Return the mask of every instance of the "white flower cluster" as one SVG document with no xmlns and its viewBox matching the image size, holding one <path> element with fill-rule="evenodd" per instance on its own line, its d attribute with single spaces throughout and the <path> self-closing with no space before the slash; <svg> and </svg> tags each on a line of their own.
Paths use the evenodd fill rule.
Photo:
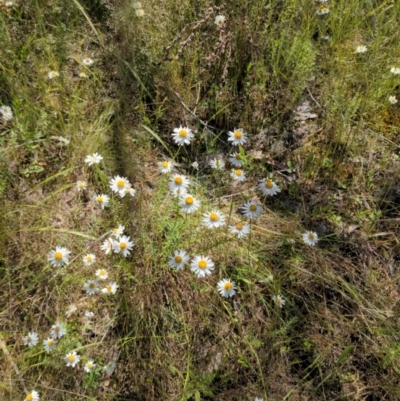
<svg viewBox="0 0 400 401">
<path fill-rule="evenodd" d="M 8 106 L 1 106 L 0 109 L 0 113 L 2 116 L 2 117 L 6 122 L 12 120 L 13 118 L 13 114 L 12 109 Z"/>
</svg>

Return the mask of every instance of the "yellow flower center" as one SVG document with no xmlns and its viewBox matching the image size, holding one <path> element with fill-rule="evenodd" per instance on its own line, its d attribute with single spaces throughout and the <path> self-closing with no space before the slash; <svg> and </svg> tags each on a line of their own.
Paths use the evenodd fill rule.
<svg viewBox="0 0 400 401">
<path fill-rule="evenodd" d="M 118 180 L 117 183 L 117 187 L 120 188 L 124 188 L 125 184 L 124 180 L 120 179 L 122 180 Z"/>
<path fill-rule="evenodd" d="M 99 273 L 100 276 L 102 276 L 106 274 L 105 270 L 103 269 L 101 269 Z"/>
<path fill-rule="evenodd" d="M 267 178 L 265 181 L 265 184 L 266 188 L 271 189 L 273 186 L 273 182 L 271 180 Z"/>
<path fill-rule="evenodd" d="M 91 289 L 95 288 L 95 284 L 94 283 L 90 283 L 89 286 Z"/>
<path fill-rule="evenodd" d="M 315 236 L 314 235 L 313 233 L 309 233 L 308 236 L 309 239 L 312 240 L 313 240 Z"/>
<path fill-rule="evenodd" d="M 230 291 L 232 288 L 232 284 L 230 282 L 226 282 L 225 284 L 224 282 L 224 288 L 225 290 Z"/>
<path fill-rule="evenodd" d="M 90 256 L 87 256 L 86 260 L 88 261 L 86 262 L 91 262 L 92 260 L 92 256 L 88 255 Z"/>
<path fill-rule="evenodd" d="M 200 260 L 198 263 L 198 267 L 201 269 L 205 269 L 207 266 L 207 261 L 205 260 Z"/>
<path fill-rule="evenodd" d="M 235 227 L 236 227 L 236 229 L 240 231 L 241 230 L 243 229 L 243 224 L 241 223 L 237 223 Z"/>
<path fill-rule="evenodd" d="M 275 302 L 277 305 L 281 304 L 281 299 L 280 298 L 276 298 Z"/>
<path fill-rule="evenodd" d="M 123 249 L 124 249 L 128 246 L 127 245 L 125 242 L 121 242 L 120 244 L 120 248 Z"/>
<path fill-rule="evenodd" d="M 33 398 L 32 394 L 27 394 L 26 399 L 28 401 L 32 401 L 33 399 Z"/>
<path fill-rule="evenodd" d="M 51 76 L 53 77 L 57 75 L 57 72 L 55 71 L 51 71 Z"/>
<path fill-rule="evenodd" d="M 57 325 L 54 329 L 55 332 L 59 332 L 60 331 L 60 327 L 58 326 Z"/>
<path fill-rule="evenodd" d="M 112 286 L 108 285 L 107 287 L 106 285 L 107 292 L 112 292 Z"/>
<path fill-rule="evenodd" d="M 240 154 L 236 154 L 235 157 L 235 159 L 241 161 L 241 155 Z"/>
<path fill-rule="evenodd" d="M 62 253 L 58 251 L 59 252 L 56 252 L 54 256 L 56 258 L 54 259 L 61 260 L 63 255 L 62 254 Z"/>
<path fill-rule="evenodd" d="M 176 256 L 175 257 L 175 262 L 177 263 L 181 263 L 182 261 L 182 257 L 178 255 Z"/>
<path fill-rule="evenodd" d="M 97 200 L 99 203 L 103 203 L 104 200 L 102 196 L 98 196 L 100 197 L 97 197 Z"/>
<path fill-rule="evenodd" d="M 178 135 L 182 138 L 188 137 L 187 136 L 187 130 L 185 129 L 180 129 L 178 133 Z"/>
<path fill-rule="evenodd" d="M 257 206 L 253 204 L 251 205 L 250 205 L 249 209 L 251 212 L 255 212 L 257 210 Z"/>
<path fill-rule="evenodd" d="M 84 183 L 79 183 L 79 188 L 82 188 L 80 189 L 84 188 Z"/>
<path fill-rule="evenodd" d="M 166 168 L 170 165 L 169 164 L 167 161 L 163 161 L 162 164 L 163 167 Z"/>
<path fill-rule="evenodd" d="M 92 363 L 88 363 L 87 366 L 88 369 L 92 369 L 93 367 Z"/>
<path fill-rule="evenodd" d="M 238 169 L 236 170 L 235 171 L 235 175 L 240 176 L 242 175 L 242 170 Z"/>
<path fill-rule="evenodd" d="M 183 181 L 182 177 L 177 177 L 174 179 L 174 183 L 177 185 L 181 185 Z"/>
<path fill-rule="evenodd" d="M 51 338 L 50 341 L 49 339 L 47 343 L 50 347 L 51 346 L 55 343 L 54 342 Z"/>
<path fill-rule="evenodd" d="M 209 215 L 211 221 L 215 222 L 219 220 L 219 218 L 218 214 L 214 213 L 211 213 L 210 216 Z"/>
<path fill-rule="evenodd" d="M 242 137 L 242 132 L 238 131 L 235 131 L 234 134 L 234 138 L 237 139 L 241 139 Z"/>
<path fill-rule="evenodd" d="M 68 358 L 69 361 L 72 362 L 75 360 L 75 356 L 74 355 L 70 355 Z"/>
<path fill-rule="evenodd" d="M 185 199 L 185 204 L 188 205 L 192 205 L 194 201 L 193 197 L 189 196 L 188 195 Z"/>
</svg>

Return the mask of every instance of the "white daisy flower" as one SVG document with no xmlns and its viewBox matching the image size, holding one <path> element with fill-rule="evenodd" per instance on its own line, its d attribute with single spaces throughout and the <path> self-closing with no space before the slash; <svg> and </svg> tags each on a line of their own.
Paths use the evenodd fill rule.
<svg viewBox="0 0 400 401">
<path fill-rule="evenodd" d="M 131 185 L 126 177 L 121 177 L 117 175 L 118 176 L 116 176 L 110 180 L 110 184 L 109 185 L 111 189 L 114 193 L 118 193 L 124 191 L 126 187 L 130 187 Z"/>
<path fill-rule="evenodd" d="M 48 78 L 51 79 L 58 77 L 59 77 L 59 72 L 54 70 L 50 71 L 48 73 Z"/>
<path fill-rule="evenodd" d="M 122 234 L 123 235 L 125 228 L 125 226 L 121 225 L 120 225 L 116 228 L 112 229 L 111 235 L 115 237 L 115 238 L 119 238 Z"/>
<path fill-rule="evenodd" d="M 84 315 L 86 318 L 91 319 L 96 315 L 91 311 L 87 310 L 86 311 L 85 309 Z"/>
<path fill-rule="evenodd" d="M 54 267 L 58 267 L 60 266 L 67 265 L 69 262 L 69 258 L 71 253 L 67 248 L 63 247 L 56 246 L 55 250 L 51 250 L 48 254 L 48 260 L 50 264 Z"/>
<path fill-rule="evenodd" d="M 174 192 L 182 188 L 187 189 L 190 183 L 189 179 L 185 176 L 183 175 L 179 175 L 175 174 L 171 179 L 168 184 L 170 190 Z"/>
<path fill-rule="evenodd" d="M 77 307 L 73 304 L 71 304 L 67 309 L 67 311 L 65 313 L 66 317 L 69 318 L 77 311 Z"/>
<path fill-rule="evenodd" d="M 33 390 L 25 396 L 25 401 L 39 401 L 40 399 L 39 393 L 37 391 Z M 6 4 L 7 6 L 7 3 Z"/>
<path fill-rule="evenodd" d="M 302 238 L 305 243 L 312 246 L 316 245 L 319 240 L 318 238 L 318 234 L 314 232 L 308 231 L 306 231 L 303 235 L 302 233 Z"/>
<path fill-rule="evenodd" d="M 266 179 L 260 179 L 258 188 L 262 191 L 263 195 L 268 196 L 272 196 L 280 192 L 281 191 L 277 184 L 267 177 Z"/>
<path fill-rule="evenodd" d="M 94 164 L 99 164 L 103 158 L 103 157 L 96 152 L 91 155 L 88 155 L 86 156 L 84 161 L 90 166 Z"/>
<path fill-rule="evenodd" d="M 210 165 L 212 169 L 220 170 L 224 170 L 225 166 L 225 162 L 222 159 L 218 158 L 214 158 L 214 159 L 210 161 Z"/>
<path fill-rule="evenodd" d="M 222 280 L 218 282 L 217 287 L 218 291 L 222 296 L 226 298 L 231 297 L 236 294 L 235 288 L 236 290 L 236 284 L 229 278 L 225 279 L 222 279 Z"/>
<path fill-rule="evenodd" d="M 13 119 L 13 113 L 11 107 L 7 106 L 1 106 L 0 109 L 0 113 L 1 113 L 3 118 L 5 121 L 9 121 Z"/>
<path fill-rule="evenodd" d="M 395 75 L 400 75 L 400 68 L 398 67 L 391 67 L 390 72 Z"/>
<path fill-rule="evenodd" d="M 194 135 L 191 130 L 187 127 L 183 127 L 181 126 L 178 128 L 174 128 L 172 136 L 175 143 L 179 145 L 180 146 L 186 144 L 190 144 L 190 143 L 194 137 Z"/>
<path fill-rule="evenodd" d="M 102 289 L 102 293 L 109 295 L 110 294 L 115 294 L 117 290 L 119 287 L 117 283 L 115 282 L 110 282 Z"/>
<path fill-rule="evenodd" d="M 224 24 L 226 20 L 226 17 L 222 15 L 217 15 L 215 18 L 214 22 L 219 28 L 223 27 Z"/>
<path fill-rule="evenodd" d="M 396 97 L 394 96 L 389 96 L 388 101 L 389 99 L 389 102 L 393 105 L 397 103 L 398 101 Z"/>
<path fill-rule="evenodd" d="M 205 256 L 196 256 L 192 259 L 191 264 L 191 269 L 198 277 L 202 278 L 206 276 L 211 274 L 212 270 L 214 270 L 214 264 L 210 258 Z"/>
<path fill-rule="evenodd" d="M 200 169 L 199 168 L 199 163 L 196 161 L 192 163 L 191 166 L 196 170 Z"/>
<path fill-rule="evenodd" d="M 119 196 L 122 198 L 127 194 L 128 194 L 132 197 L 134 197 L 136 194 L 136 190 L 130 186 L 126 186 L 124 190 L 119 192 Z"/>
<path fill-rule="evenodd" d="M 52 326 L 50 332 L 51 337 L 54 339 L 58 339 L 62 337 L 67 333 L 67 329 L 65 324 L 61 322 L 57 322 L 53 325 Z"/>
<path fill-rule="evenodd" d="M 95 273 L 96 277 L 100 279 L 100 280 L 104 280 L 108 278 L 108 274 L 107 270 L 103 269 L 97 269 Z"/>
<path fill-rule="evenodd" d="M 143 9 L 136 9 L 135 12 L 136 16 L 141 17 L 145 16 L 143 15 L 145 14 Z"/>
<path fill-rule="evenodd" d="M 123 234 L 120 238 L 113 242 L 113 247 L 114 253 L 121 253 L 122 257 L 126 257 L 129 255 L 135 244 L 131 241 L 130 242 L 130 237 Z"/>
<path fill-rule="evenodd" d="M 189 257 L 184 250 L 176 250 L 175 252 L 174 250 L 174 255 L 169 257 L 169 266 L 178 270 L 182 270 L 183 269 L 185 264 L 189 261 Z"/>
<path fill-rule="evenodd" d="M 364 45 L 358 45 L 356 48 L 355 52 L 361 54 L 367 52 L 367 47 Z"/>
<path fill-rule="evenodd" d="M 4 3 L 5 7 L 12 7 L 14 4 L 14 2 L 12 1 L 7 1 Z"/>
<path fill-rule="evenodd" d="M 88 280 L 84 285 L 84 289 L 88 295 L 92 295 L 96 294 L 99 290 L 99 283 L 95 280 Z"/>
<path fill-rule="evenodd" d="M 94 264 L 96 260 L 96 256 L 93 254 L 88 254 L 83 257 L 83 262 L 86 266 L 90 266 Z"/>
<path fill-rule="evenodd" d="M 106 255 L 110 253 L 111 252 L 113 248 L 114 241 L 111 237 L 107 239 L 102 243 L 101 250 L 105 252 Z"/>
<path fill-rule="evenodd" d="M 108 376 L 110 376 L 114 371 L 116 367 L 116 363 L 113 361 L 108 362 L 106 365 L 105 365 L 103 369 L 105 370 Z"/>
<path fill-rule="evenodd" d="M 86 72 L 82 71 L 80 72 L 79 73 L 79 77 L 82 78 L 88 78 L 88 74 Z"/>
<path fill-rule="evenodd" d="M 242 182 L 246 180 L 245 172 L 241 169 L 234 169 L 233 171 L 232 169 L 230 174 L 234 181 L 237 181 Z"/>
<path fill-rule="evenodd" d="M 142 5 L 142 3 L 138 1 L 139 2 L 134 2 L 132 5 L 133 8 L 135 9 L 139 9 L 143 8 Z"/>
<path fill-rule="evenodd" d="M 56 340 L 50 337 L 43 341 L 43 345 L 46 352 L 51 352 L 55 349 L 56 345 Z"/>
<path fill-rule="evenodd" d="M 272 297 L 272 298 L 275 304 L 281 308 L 285 305 L 286 302 L 282 295 L 279 294 Z"/>
<path fill-rule="evenodd" d="M 161 161 L 163 162 L 158 162 L 158 167 L 160 172 L 164 174 L 169 173 L 172 171 L 172 167 L 173 167 L 171 162 L 165 161 Z"/>
<path fill-rule="evenodd" d="M 64 359 L 66 363 L 66 366 L 69 366 L 74 368 L 79 362 L 81 357 L 79 357 L 81 356 L 74 351 L 67 354 Z"/>
<path fill-rule="evenodd" d="M 108 196 L 104 194 L 99 194 L 101 195 L 95 195 L 94 199 L 95 203 L 103 209 L 108 206 L 110 200 L 109 196 Z"/>
<path fill-rule="evenodd" d="M 94 60 L 88 57 L 84 58 L 82 61 L 83 65 L 88 66 L 89 66 L 93 65 L 94 61 Z"/>
<path fill-rule="evenodd" d="M 242 238 L 246 237 L 250 232 L 250 226 L 239 222 L 239 223 L 233 226 L 229 226 L 229 231 L 237 236 L 239 239 Z"/>
<path fill-rule="evenodd" d="M 255 219 L 259 217 L 261 215 L 262 211 L 262 206 L 258 204 L 254 201 L 249 201 L 244 204 L 242 208 L 241 208 L 243 213 L 247 218 L 251 219 Z"/>
<path fill-rule="evenodd" d="M 87 187 L 87 182 L 85 181 L 80 181 L 78 180 L 76 184 L 76 187 L 79 192 L 85 190 Z"/>
<path fill-rule="evenodd" d="M 236 129 L 232 132 L 233 131 L 229 131 L 228 136 L 228 141 L 232 142 L 233 145 L 242 145 L 246 143 L 247 141 L 247 134 L 243 132 L 243 129 Z"/>
<path fill-rule="evenodd" d="M 38 338 L 38 333 L 34 332 L 28 332 L 27 336 L 23 337 L 23 341 L 24 345 L 26 345 L 31 348 L 32 347 L 36 345 L 37 345 L 39 337 Z"/>
<path fill-rule="evenodd" d="M 84 371 L 88 373 L 91 373 L 93 369 L 94 369 L 96 365 L 93 360 L 89 360 L 84 366 Z"/>
<path fill-rule="evenodd" d="M 183 212 L 186 213 L 192 213 L 196 211 L 200 206 L 200 201 L 194 198 L 191 194 L 185 194 L 180 196 L 179 200 L 179 204 L 181 207 Z"/>
<path fill-rule="evenodd" d="M 188 188 L 180 188 L 173 190 L 172 193 L 175 198 L 180 198 L 182 196 L 186 196 L 188 194 L 187 189 Z"/>
<path fill-rule="evenodd" d="M 253 400 L 256 401 L 264 401 L 264 399 L 262 398 L 257 397 Z"/>
<path fill-rule="evenodd" d="M 319 7 L 316 12 L 316 14 L 320 16 L 324 15 L 329 14 L 330 11 L 328 7 Z"/>
<path fill-rule="evenodd" d="M 211 229 L 220 227 L 225 224 L 225 216 L 220 211 L 214 210 L 215 211 L 208 212 L 204 214 L 203 215 L 203 223 L 207 228 Z"/>
<path fill-rule="evenodd" d="M 228 159 L 231 164 L 236 167 L 241 167 L 242 165 L 242 157 L 240 153 L 235 153 L 230 155 L 231 157 Z"/>
</svg>

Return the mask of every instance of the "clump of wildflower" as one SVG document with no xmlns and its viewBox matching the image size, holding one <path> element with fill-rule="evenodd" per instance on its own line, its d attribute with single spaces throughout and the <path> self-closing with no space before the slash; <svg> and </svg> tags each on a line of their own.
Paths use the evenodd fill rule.
<svg viewBox="0 0 400 401">
<path fill-rule="evenodd" d="M 87 187 L 87 182 L 85 181 L 80 181 L 78 180 L 76 184 L 76 189 L 80 192 L 86 189 Z"/>
<path fill-rule="evenodd" d="M 318 234 L 314 232 L 308 231 L 306 231 L 302 236 L 303 241 L 308 245 L 312 246 L 316 245 L 319 240 L 318 238 Z"/>
<path fill-rule="evenodd" d="M 66 326 L 64 323 L 60 322 L 57 322 L 53 325 L 52 326 L 50 332 L 51 337 L 54 339 L 58 339 L 62 337 L 66 334 L 67 331 Z"/>
<path fill-rule="evenodd" d="M 82 61 L 83 65 L 88 66 L 89 66 L 93 65 L 94 61 L 94 60 L 88 57 L 84 57 Z"/>
<path fill-rule="evenodd" d="M 236 292 L 235 290 L 236 288 L 236 284 L 229 278 L 225 279 L 222 279 L 222 280 L 218 282 L 217 287 L 218 292 L 224 297 L 226 298 L 234 296 Z"/>
<path fill-rule="evenodd" d="M 123 257 L 127 257 L 130 253 L 134 246 L 134 242 L 130 241 L 130 237 L 125 235 L 121 235 L 116 241 L 113 241 L 113 247 L 114 253 L 120 253 Z"/>
<path fill-rule="evenodd" d="M 190 128 L 181 126 L 178 128 L 174 128 L 172 135 L 174 141 L 177 145 L 181 146 L 185 144 L 190 144 L 190 143 L 194 137 L 194 135 L 191 130 Z"/>
<path fill-rule="evenodd" d="M 254 201 L 249 201 L 245 203 L 241 209 L 243 213 L 247 218 L 251 219 L 255 219 L 259 217 L 261 215 L 262 211 L 262 207 Z"/>
<path fill-rule="evenodd" d="M 364 45 L 358 45 L 356 48 L 355 52 L 359 54 L 361 54 L 367 52 L 367 47 Z"/>
<path fill-rule="evenodd" d="M 185 194 L 180 196 L 179 200 L 179 204 L 181 208 L 184 213 L 192 213 L 196 211 L 197 211 L 200 206 L 200 201 L 194 198 L 191 194 Z"/>
<path fill-rule="evenodd" d="M 94 199 L 95 203 L 103 209 L 108 206 L 110 200 L 109 196 L 108 196 L 104 194 L 99 194 L 101 195 L 95 195 Z"/>
<path fill-rule="evenodd" d="M 246 176 L 244 171 L 241 169 L 233 169 L 230 174 L 234 181 L 237 181 L 242 182 L 246 180 Z"/>
<path fill-rule="evenodd" d="M 90 166 L 94 164 L 99 164 L 102 159 L 103 161 L 103 157 L 96 152 L 91 155 L 88 155 L 86 156 L 84 161 Z"/>
<path fill-rule="evenodd" d="M 40 399 L 39 393 L 37 391 L 33 390 L 25 396 L 25 401 L 39 401 Z"/>
<path fill-rule="evenodd" d="M 66 366 L 69 366 L 74 368 L 79 362 L 81 358 L 79 354 L 76 353 L 76 351 L 74 351 L 67 354 L 64 359 L 66 363 Z"/>
<path fill-rule="evenodd" d="M 169 257 L 169 266 L 176 269 L 177 270 L 181 270 L 183 269 L 185 264 L 189 261 L 189 257 L 185 251 L 183 250 L 176 250 L 173 255 Z"/>
<path fill-rule="evenodd" d="M 281 308 L 285 305 L 286 302 L 283 296 L 279 294 L 272 297 L 274 303 Z"/>
<path fill-rule="evenodd" d="M 158 167 L 160 172 L 164 174 L 169 173 L 172 171 L 172 163 L 164 160 L 165 161 L 159 162 L 158 163 Z"/>
<path fill-rule="evenodd" d="M 202 278 L 206 276 L 211 274 L 212 270 L 214 270 L 214 264 L 212 260 L 209 257 L 205 256 L 196 256 L 192 259 L 191 264 L 191 269 L 198 277 Z"/>
<path fill-rule="evenodd" d="M 1 106 L 0 109 L 0 113 L 5 121 L 9 121 L 13 119 L 13 113 L 11 107 L 7 106 Z"/>
<path fill-rule="evenodd" d="M 105 286 L 107 287 L 102 288 L 101 292 L 108 295 L 113 294 L 113 296 L 116 292 L 119 286 L 118 285 L 116 282 L 110 282 Z"/>
<path fill-rule="evenodd" d="M 226 17 L 222 15 L 217 15 L 215 18 L 214 23 L 220 28 L 222 28 L 223 27 L 226 20 Z"/>
<path fill-rule="evenodd" d="M 93 369 L 94 369 L 96 365 L 93 360 L 89 360 L 84 366 L 84 371 L 88 373 L 91 373 Z"/>
<path fill-rule="evenodd" d="M 229 231 L 237 236 L 239 239 L 242 238 L 246 237 L 250 232 L 250 226 L 240 222 L 233 226 L 229 226 Z"/>
<path fill-rule="evenodd" d="M 395 75 L 400 75 L 400 67 L 391 67 L 390 72 Z"/>
<path fill-rule="evenodd" d="M 125 190 L 131 188 L 131 185 L 127 178 L 123 177 L 121 177 L 117 175 L 110 180 L 110 184 L 109 184 L 111 189 L 114 193 L 118 193 L 122 198 L 125 194 Z"/>
<path fill-rule="evenodd" d="M 55 78 L 60 76 L 58 75 L 60 75 L 58 71 L 52 70 L 53 71 L 49 71 L 48 74 L 47 73 L 49 79 L 53 79 Z"/>
<path fill-rule="evenodd" d="M 43 345 L 46 352 L 52 352 L 55 348 L 57 342 L 56 341 L 56 340 L 50 337 L 43 341 Z"/>
<path fill-rule="evenodd" d="M 86 266 L 90 266 L 94 264 L 96 260 L 96 256 L 93 254 L 88 254 L 83 257 L 83 262 Z"/>
<path fill-rule="evenodd" d="M 56 246 L 55 250 L 51 250 L 48 254 L 48 260 L 50 264 L 54 267 L 58 267 L 69 264 L 69 259 L 71 252 L 67 248 L 63 247 Z"/>
<path fill-rule="evenodd" d="M 390 103 L 391 104 L 393 105 L 396 104 L 398 101 L 396 97 L 392 95 L 391 97 L 390 95 L 388 99 Z"/>
<path fill-rule="evenodd" d="M 281 191 L 277 184 L 268 178 L 265 179 L 260 179 L 258 188 L 262 191 L 263 195 L 268 196 L 273 196 Z"/>
<path fill-rule="evenodd" d="M 324 7 L 319 7 L 316 12 L 316 14 L 320 16 L 324 15 L 329 14 L 330 11 L 328 7 L 326 7 L 322 6 Z"/>
<path fill-rule="evenodd" d="M 229 131 L 228 136 L 228 141 L 231 142 L 232 142 L 232 144 L 236 146 L 245 144 L 247 141 L 247 135 L 244 131 L 243 133 L 243 129 L 236 129 L 233 131 Z"/>
<path fill-rule="evenodd" d="M 203 215 L 203 223 L 207 228 L 212 229 L 220 227 L 225 224 L 225 216 L 220 211 L 214 210 L 215 211 L 208 212 L 204 214 Z"/>
<path fill-rule="evenodd" d="M 225 163 L 222 159 L 218 158 L 214 158 L 214 159 L 210 161 L 210 165 L 212 169 L 219 170 L 224 170 L 225 164 Z"/>
<path fill-rule="evenodd" d="M 30 348 L 36 345 L 37 345 L 39 337 L 38 338 L 38 333 L 34 332 L 28 332 L 27 336 L 23 337 L 23 341 L 24 345 L 26 345 Z"/>
<path fill-rule="evenodd" d="M 99 290 L 99 283 L 95 280 L 88 280 L 84 285 L 84 289 L 88 295 L 95 295 Z"/>
</svg>

